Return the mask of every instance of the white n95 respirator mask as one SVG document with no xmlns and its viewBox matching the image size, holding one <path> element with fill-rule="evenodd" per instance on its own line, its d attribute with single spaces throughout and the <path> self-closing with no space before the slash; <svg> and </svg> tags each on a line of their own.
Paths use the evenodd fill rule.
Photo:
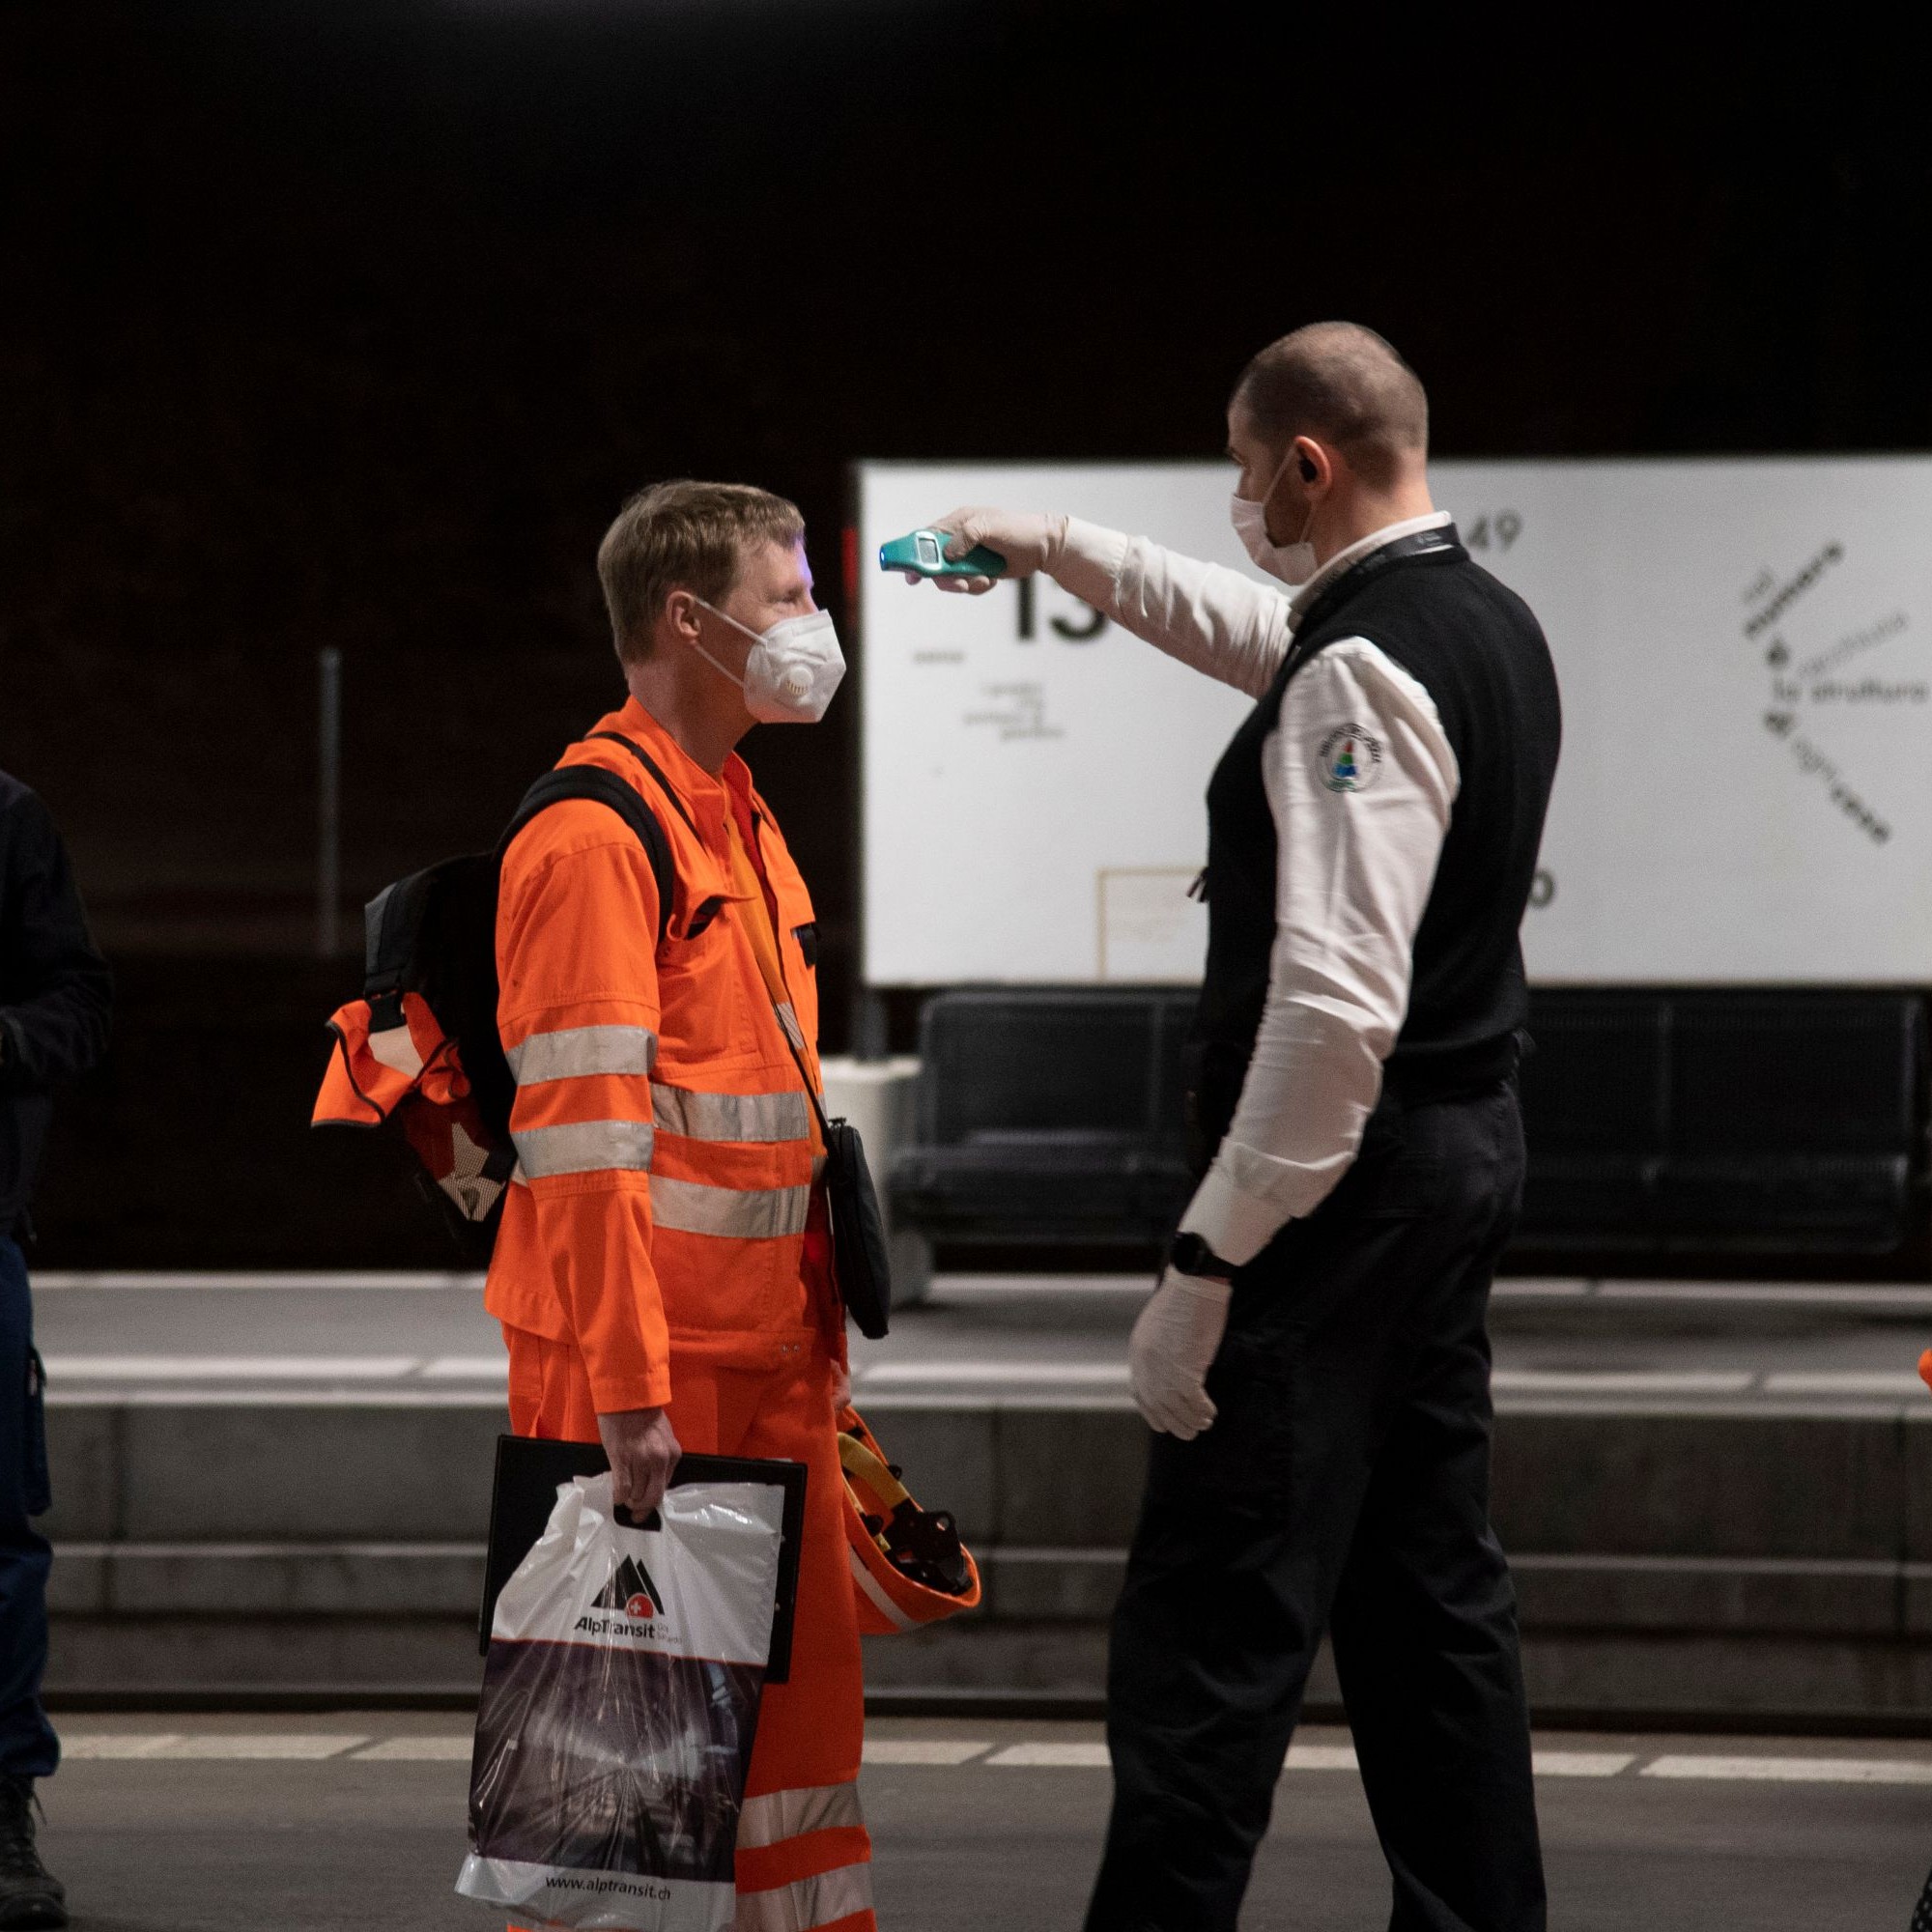
<svg viewBox="0 0 1932 1932">
<path fill-rule="evenodd" d="M 816 724 L 823 718 L 845 673 L 845 663 L 831 614 L 822 611 L 783 620 L 759 635 L 700 598 L 700 606 L 754 640 L 742 675 L 730 669 L 698 644 L 693 646 L 705 661 L 743 689 L 748 709 L 758 723 Z"/>
<path fill-rule="evenodd" d="M 1293 588 L 1307 582 L 1318 567 L 1313 545 L 1306 540 L 1315 516 L 1312 504 L 1299 541 L 1286 546 L 1271 542 L 1266 529 L 1266 505 L 1293 455 L 1292 446 L 1259 499 L 1248 499 L 1234 492 L 1230 501 L 1232 526 L 1253 562 L 1261 569 Z"/>
</svg>

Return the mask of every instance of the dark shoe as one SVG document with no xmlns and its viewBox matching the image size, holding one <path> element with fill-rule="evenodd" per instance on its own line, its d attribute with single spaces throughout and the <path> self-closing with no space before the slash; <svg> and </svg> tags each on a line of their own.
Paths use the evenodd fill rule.
<svg viewBox="0 0 1932 1932">
<path fill-rule="evenodd" d="M 70 1923 L 63 1886 L 47 1872 L 39 1856 L 36 1839 L 34 1781 L 30 1778 L 0 1776 L 0 1928 L 64 1928 Z"/>
</svg>

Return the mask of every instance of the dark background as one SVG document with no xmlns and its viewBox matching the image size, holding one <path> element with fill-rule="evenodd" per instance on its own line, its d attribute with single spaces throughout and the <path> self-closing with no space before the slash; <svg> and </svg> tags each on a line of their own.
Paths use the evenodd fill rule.
<svg viewBox="0 0 1932 1932">
<path fill-rule="evenodd" d="M 1611 43 L 1573 50 L 1468 11 L 1340 37 L 1294 12 L 926 4 L 272 4 L 13 6 L 0 23 L 0 763 L 42 790 L 61 819 L 125 996 L 115 1059 L 66 1109 L 42 1210 L 43 1264 L 437 1262 L 442 1253 L 381 1162 L 304 1133 L 324 1014 L 355 989 L 355 961 L 314 959 L 317 651 L 345 654 L 344 935 L 381 883 L 446 852 L 487 844 L 526 782 L 620 695 L 591 565 L 597 539 L 627 492 L 669 473 L 754 480 L 800 502 L 826 599 L 841 614 L 845 467 L 855 457 L 1199 457 L 1218 452 L 1226 390 L 1249 352 L 1302 321 L 1344 314 L 1388 333 L 1430 385 L 1437 452 L 1459 456 L 1924 448 L 1932 440 L 1924 260 L 1932 158 L 1917 96 L 1917 46 L 1691 47 L 1619 19 Z M 847 704 L 818 732 L 758 732 L 747 748 L 820 901 L 828 1047 L 847 1043 L 853 991 L 855 752 Z"/>
</svg>

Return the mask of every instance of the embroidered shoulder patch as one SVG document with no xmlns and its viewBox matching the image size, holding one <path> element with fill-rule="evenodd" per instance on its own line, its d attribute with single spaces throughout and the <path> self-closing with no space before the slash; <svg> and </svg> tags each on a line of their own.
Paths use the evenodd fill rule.
<svg viewBox="0 0 1932 1932">
<path fill-rule="evenodd" d="M 1383 751 L 1382 742 L 1358 724 L 1350 723 L 1331 727 L 1320 741 L 1316 763 L 1324 786 L 1333 793 L 1357 792 L 1370 788 L 1380 776 Z"/>
</svg>

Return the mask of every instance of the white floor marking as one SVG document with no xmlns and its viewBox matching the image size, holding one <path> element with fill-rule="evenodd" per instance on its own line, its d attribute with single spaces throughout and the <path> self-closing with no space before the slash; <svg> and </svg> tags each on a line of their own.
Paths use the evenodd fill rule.
<svg viewBox="0 0 1932 1932">
<path fill-rule="evenodd" d="M 228 1407 L 353 1408 L 472 1407 L 501 1411 L 505 1400 L 501 1391 L 456 1385 L 432 1387 L 419 1383 L 359 1384 L 353 1388 L 320 1386 L 271 1388 L 231 1384 L 220 1386 L 186 1383 L 169 1386 L 133 1386 L 115 1389 L 111 1399 L 129 1407 L 201 1407 L 217 1401 Z M 92 1406 L 105 1399 L 101 1391 L 55 1386 L 51 1378 L 46 1400 L 50 1406 Z"/>
<path fill-rule="evenodd" d="M 432 1358 L 421 1371 L 425 1379 L 469 1379 L 506 1381 L 508 1371 L 507 1353 L 500 1351 L 494 1355 L 465 1356 L 453 1355 Z"/>
<path fill-rule="evenodd" d="M 212 1733 L 175 1738 L 164 1747 L 143 1755 L 156 1759 L 319 1761 L 337 1757 L 369 1742 L 365 1736 L 349 1734 L 304 1733 Z"/>
<path fill-rule="evenodd" d="M 1636 1761 L 1635 1753 L 1556 1749 L 1538 1749 L 1533 1752 L 1533 1771 L 1537 1776 L 1570 1777 L 1607 1777 L 1619 1776 Z"/>
<path fill-rule="evenodd" d="M 1613 1371 L 1594 1372 L 1498 1370 L 1492 1375 L 1492 1389 L 1504 1393 L 1561 1395 L 1737 1395 L 1748 1392 L 1754 1377 L 1748 1372 L 1689 1372 Z"/>
<path fill-rule="evenodd" d="M 1151 1269 L 1145 1273 L 1088 1275 L 977 1275 L 938 1274 L 933 1277 L 932 1297 L 936 1300 L 950 1300 L 980 1296 L 1020 1295 L 1052 1297 L 1090 1294 L 1151 1294 L 1155 1279 Z"/>
<path fill-rule="evenodd" d="M 983 1761 L 989 1765 L 1039 1768 L 1072 1768 L 1108 1769 L 1111 1763 L 1105 1743 L 1074 1743 L 1030 1742 L 1015 1744 L 994 1753 Z"/>
<path fill-rule="evenodd" d="M 62 1737 L 62 1757 L 64 1762 L 71 1760 L 127 1760 L 152 1758 L 183 1741 L 177 1735 L 157 1733 L 138 1734 L 95 1733 Z"/>
<path fill-rule="evenodd" d="M 1842 1372 L 1778 1372 L 1766 1375 L 1762 1387 L 1768 1395 L 1809 1396 L 1861 1396 L 1907 1399 L 1927 1394 L 1926 1385 L 1916 1373 L 1908 1371 L 1850 1371 Z"/>
<path fill-rule="evenodd" d="M 65 1734 L 62 1748 L 68 1760 L 150 1762 L 218 1761 L 468 1763 L 473 1752 L 470 1733 L 430 1733 L 372 1740 L 353 1734 L 211 1732 L 185 1734 L 80 1731 Z M 1806 1784 L 1932 1785 L 1932 1758 L 1802 1757 L 1737 1753 L 1666 1753 L 1639 1766 L 1645 1777 L 1716 1781 L 1773 1781 Z M 867 1765 L 952 1769 L 973 1765 L 1041 1769 L 1105 1770 L 1110 1761 L 1104 1742 L 1025 1740 L 996 1749 L 984 1739 L 868 1738 L 863 1753 Z M 1537 1747 L 1534 1771 L 1541 1777 L 1616 1777 L 1640 1762 L 1635 1752 Z M 1286 1771 L 1352 1772 L 1357 1762 L 1352 1746 L 1295 1743 L 1288 1753 Z"/>
<path fill-rule="evenodd" d="M 1932 1309 L 1932 1288 L 1915 1286 L 1676 1283 L 1605 1282 L 1596 1284 L 1595 1293 L 1605 1300 L 1697 1303 L 1769 1303 L 1803 1306 L 1879 1306 L 1907 1309 Z"/>
<path fill-rule="evenodd" d="M 1660 1756 L 1644 1767 L 1641 1775 L 1648 1777 L 1690 1779 L 1764 1780 L 1819 1783 L 1932 1784 L 1932 1761 L 1898 1759 L 1857 1759 L 1683 1754 Z"/>
<path fill-rule="evenodd" d="M 426 1271 L 94 1271 L 51 1270 L 33 1273 L 33 1292 L 160 1290 L 179 1291 L 231 1290 L 313 1293 L 319 1291 L 455 1292 L 480 1296 L 486 1277 L 480 1272 Z"/>
<path fill-rule="evenodd" d="M 414 1356 L 270 1356 L 49 1355 L 44 1359 L 49 1381 L 71 1379 L 152 1380 L 162 1381 L 396 1380 L 415 1371 L 422 1359 Z"/>
<path fill-rule="evenodd" d="M 425 1735 L 388 1739 L 351 1753 L 354 1760 L 419 1763 L 432 1762 L 470 1762 L 473 1755 L 473 1739 L 469 1736 Z"/>
<path fill-rule="evenodd" d="M 896 1739 L 867 1739 L 864 1745 L 863 1761 L 868 1764 L 906 1766 L 958 1766 L 981 1757 L 993 1747 L 987 1741 Z"/>
<path fill-rule="evenodd" d="M 1129 1368 L 1125 1362 L 957 1361 L 888 1362 L 867 1364 L 854 1369 L 854 1379 L 867 1384 L 969 1382 L 974 1383 L 1113 1384 L 1127 1385 Z"/>
</svg>

